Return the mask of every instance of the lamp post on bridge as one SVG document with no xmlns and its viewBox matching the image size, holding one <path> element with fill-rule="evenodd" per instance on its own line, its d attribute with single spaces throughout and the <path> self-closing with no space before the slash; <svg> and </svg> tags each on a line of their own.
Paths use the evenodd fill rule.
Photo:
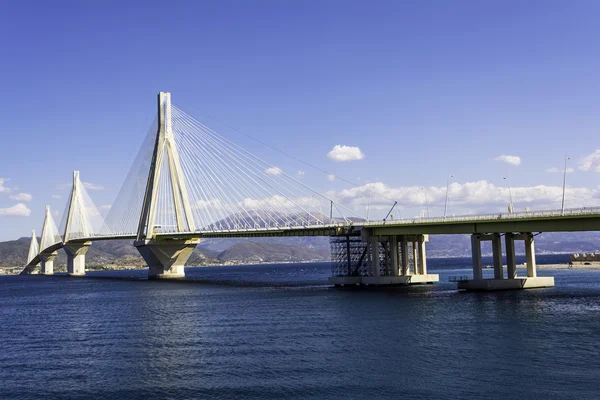
<svg viewBox="0 0 600 400">
<path fill-rule="evenodd" d="M 425 196 L 426 204 L 427 218 L 431 217 L 430 216 L 429 211 L 429 207 L 427 191 L 425 187 L 421 187 L 421 188 L 424 192 Z"/>
<path fill-rule="evenodd" d="M 564 210 L 565 194 L 566 184 L 567 164 L 567 160 L 571 159 L 566 155 L 565 153 L 564 167 L 563 174 L 563 185 L 562 196 L 561 211 L 561 215 L 564 215 Z"/>
<path fill-rule="evenodd" d="M 451 178 L 454 176 L 451 174 L 449 174 L 447 180 L 447 184 L 445 200 L 444 212 L 443 216 L 445 219 L 446 215 L 447 209 L 448 196 L 450 179 Z"/>
<path fill-rule="evenodd" d="M 507 180 L 508 185 L 510 202 L 509 205 L 509 214 L 512 214 L 513 212 L 513 202 L 511 190 L 510 181 L 508 177 L 503 177 L 504 180 Z"/>
</svg>

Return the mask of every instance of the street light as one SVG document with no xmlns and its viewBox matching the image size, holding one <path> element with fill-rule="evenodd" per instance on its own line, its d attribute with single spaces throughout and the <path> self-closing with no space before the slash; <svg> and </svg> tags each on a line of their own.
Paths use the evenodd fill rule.
<svg viewBox="0 0 600 400">
<path fill-rule="evenodd" d="M 504 180 L 507 180 L 508 185 L 510 202 L 509 207 L 509 214 L 512 214 L 513 210 L 513 203 L 511 190 L 510 181 L 507 177 L 503 177 Z"/>
<path fill-rule="evenodd" d="M 444 213 L 443 217 L 445 218 L 446 217 L 447 207 L 448 198 L 449 186 L 450 178 L 454 177 L 452 176 L 454 175 L 449 174 L 447 180 L 447 186 L 445 200 Z"/>
<path fill-rule="evenodd" d="M 429 207 L 428 200 L 427 191 L 425 187 L 421 187 L 422 190 L 424 191 L 426 203 L 427 217 L 428 219 L 430 216 L 429 211 Z"/>
<path fill-rule="evenodd" d="M 369 186 L 369 195 L 367 207 L 367 222 L 369 222 L 369 215 L 371 199 L 371 195 L 373 187 L 372 185 L 370 188 Z"/>
<path fill-rule="evenodd" d="M 562 198 L 561 211 L 561 215 L 564 215 L 564 211 L 565 193 L 566 184 L 567 164 L 567 160 L 571 159 L 565 154 L 564 166 L 563 177 L 563 185 Z"/>
</svg>

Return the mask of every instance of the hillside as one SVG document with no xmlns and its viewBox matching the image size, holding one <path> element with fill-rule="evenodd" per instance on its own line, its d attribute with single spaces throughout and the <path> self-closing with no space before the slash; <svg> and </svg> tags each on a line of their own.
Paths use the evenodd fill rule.
<svg viewBox="0 0 600 400">
<path fill-rule="evenodd" d="M 218 259 L 223 262 L 288 262 L 311 261 L 322 261 L 329 260 L 330 256 L 329 248 L 314 249 L 310 249 L 298 246 L 277 244 L 261 242 L 245 241 L 234 245 L 219 254 Z"/>
</svg>

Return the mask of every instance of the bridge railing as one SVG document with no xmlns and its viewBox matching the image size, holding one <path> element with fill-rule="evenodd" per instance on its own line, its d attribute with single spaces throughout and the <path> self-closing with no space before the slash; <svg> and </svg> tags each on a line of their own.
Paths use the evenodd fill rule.
<svg viewBox="0 0 600 400">
<path fill-rule="evenodd" d="M 367 222 L 361 225 L 368 226 L 379 226 L 383 223 L 392 225 L 415 224 L 445 223 L 462 222 L 500 220 L 513 220 L 537 218 L 562 217 L 600 214 L 600 207 L 585 207 L 581 208 L 577 208 L 561 210 L 527 211 L 511 213 L 495 213 L 475 215 L 452 216 L 442 217 L 419 218 L 403 219 L 383 221 L 375 221 Z"/>
</svg>

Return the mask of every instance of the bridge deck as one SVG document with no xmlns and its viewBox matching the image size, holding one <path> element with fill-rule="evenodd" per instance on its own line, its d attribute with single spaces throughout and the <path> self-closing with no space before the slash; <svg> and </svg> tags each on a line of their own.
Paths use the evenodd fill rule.
<svg viewBox="0 0 600 400">
<path fill-rule="evenodd" d="M 524 212 L 508 214 L 495 214 L 438 218 L 420 218 L 384 221 L 362 222 L 307 226 L 211 231 L 183 232 L 179 233 L 157 233 L 153 238 L 157 240 L 220 238 L 285 237 L 314 236 L 359 235 L 362 229 L 372 229 L 374 235 L 457 234 L 463 234 L 521 232 L 557 232 L 580 231 L 600 231 L 600 207 L 534 212 Z M 101 235 L 89 237 L 73 238 L 68 243 L 79 243 L 89 241 L 122 240 L 133 240 L 137 237 L 134 233 L 120 235 Z M 40 251 L 46 253 L 55 251 L 63 247 L 63 243 L 57 243 Z M 28 267 L 37 265 L 41 260 L 38 256 L 31 261 Z"/>
</svg>

